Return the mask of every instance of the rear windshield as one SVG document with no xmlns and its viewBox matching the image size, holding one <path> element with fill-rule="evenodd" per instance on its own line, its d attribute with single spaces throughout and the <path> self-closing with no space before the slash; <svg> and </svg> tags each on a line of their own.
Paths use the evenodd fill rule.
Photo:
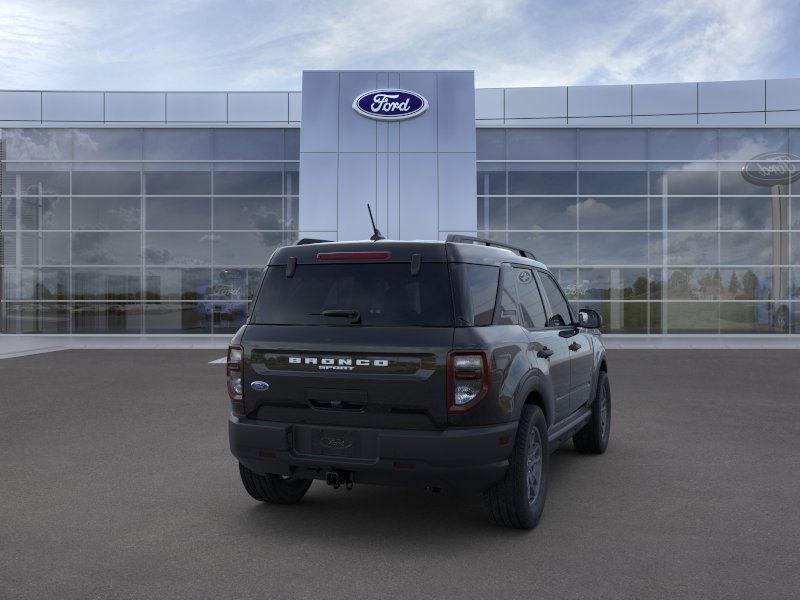
<svg viewBox="0 0 800 600">
<path fill-rule="evenodd" d="M 351 325 L 352 318 L 321 315 L 322 311 L 357 311 L 361 322 L 352 326 L 453 326 L 453 312 L 447 265 L 443 263 L 423 263 L 417 275 L 412 275 L 410 263 L 298 265 L 292 277 L 287 277 L 285 266 L 269 266 L 253 309 L 251 322 L 258 324 L 297 325 Z"/>
</svg>

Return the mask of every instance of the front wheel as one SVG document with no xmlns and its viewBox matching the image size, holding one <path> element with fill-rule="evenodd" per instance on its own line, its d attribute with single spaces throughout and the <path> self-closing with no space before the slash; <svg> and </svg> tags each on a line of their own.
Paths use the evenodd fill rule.
<svg viewBox="0 0 800 600">
<path fill-rule="evenodd" d="M 531 529 L 536 526 L 543 512 L 546 497 L 549 467 L 548 437 L 546 420 L 541 410 L 537 406 L 525 405 L 520 420 L 513 450 L 509 462 L 509 467 L 503 480 L 482 494 L 491 519 L 497 524 L 507 527 L 522 529 Z"/>
<path fill-rule="evenodd" d="M 596 395 L 592 405 L 592 414 L 588 422 L 573 437 L 573 444 L 578 452 L 592 454 L 601 454 L 605 452 L 609 439 L 611 423 L 611 396 L 609 380 L 605 372 L 601 371 L 598 378 Z"/>
<path fill-rule="evenodd" d="M 262 475 L 256 473 L 240 464 L 239 469 L 242 482 L 249 495 L 255 499 L 264 502 L 274 504 L 294 504 L 299 502 L 307 492 L 313 480 L 307 479 L 285 478 L 279 475 L 270 474 Z"/>
</svg>

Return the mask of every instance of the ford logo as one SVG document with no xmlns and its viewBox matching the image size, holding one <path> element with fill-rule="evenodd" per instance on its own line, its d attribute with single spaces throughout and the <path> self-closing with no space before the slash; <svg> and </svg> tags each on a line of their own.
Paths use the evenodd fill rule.
<svg viewBox="0 0 800 600">
<path fill-rule="evenodd" d="M 779 152 L 772 152 L 759 155 L 748 161 L 742 168 L 742 176 L 750 183 L 761 186 L 769 186 L 787 184 L 796 181 L 800 178 L 800 157 L 794 154 Z"/>
<path fill-rule="evenodd" d="M 319 444 L 324 447 L 331 449 L 339 450 L 343 450 L 348 449 L 352 447 L 352 442 L 346 439 L 330 436 L 326 436 L 319 439 Z"/>
<path fill-rule="evenodd" d="M 264 391 L 268 390 L 270 386 L 267 382 L 261 381 L 253 381 L 250 385 L 253 390 L 258 391 Z"/>
<path fill-rule="evenodd" d="M 397 89 L 382 89 L 380 90 L 373 90 L 362 94 L 355 99 L 352 106 L 355 111 L 363 116 L 374 119 L 388 121 L 393 121 L 406 119 L 420 115 L 428 109 L 428 101 L 422 96 L 413 92 Z"/>
</svg>

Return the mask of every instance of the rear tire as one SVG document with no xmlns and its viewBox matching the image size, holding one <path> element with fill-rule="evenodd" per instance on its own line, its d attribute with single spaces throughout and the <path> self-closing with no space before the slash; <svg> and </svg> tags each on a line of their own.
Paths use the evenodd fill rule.
<svg viewBox="0 0 800 600">
<path fill-rule="evenodd" d="M 239 469 L 242 482 L 248 494 L 256 500 L 272 504 L 296 504 L 305 496 L 313 480 L 307 479 L 285 478 L 279 475 L 270 474 L 260 475 L 239 464 Z"/>
<path fill-rule="evenodd" d="M 609 441 L 611 422 L 611 396 L 609 380 L 605 372 L 601 371 L 599 374 L 596 394 L 592 406 L 592 414 L 590 420 L 572 437 L 574 446 L 580 453 L 595 454 L 601 454 L 605 452 Z"/>
<path fill-rule="evenodd" d="M 484 502 L 491 518 L 496 524 L 510 528 L 531 529 L 537 525 L 544 509 L 548 483 L 549 459 L 547 424 L 541 409 L 531 405 L 525 405 L 520 419 L 512 453 L 509 459 L 509 467 L 503 480 L 483 493 Z"/>
</svg>

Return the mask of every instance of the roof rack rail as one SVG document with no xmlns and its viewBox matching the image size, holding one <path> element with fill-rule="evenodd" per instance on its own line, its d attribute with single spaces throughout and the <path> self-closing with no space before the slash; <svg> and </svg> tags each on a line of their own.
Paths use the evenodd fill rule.
<svg viewBox="0 0 800 600">
<path fill-rule="evenodd" d="M 460 243 L 481 244 L 486 246 L 502 248 L 505 249 L 510 250 L 520 255 L 521 257 L 536 260 L 535 255 L 530 251 L 523 248 L 507 244 L 484 238 L 454 234 L 449 234 L 446 239 L 447 242 Z"/>
<path fill-rule="evenodd" d="M 332 240 L 321 239 L 309 238 L 302 238 L 295 243 L 295 245 L 304 245 L 309 244 L 322 243 L 331 242 Z"/>
</svg>

